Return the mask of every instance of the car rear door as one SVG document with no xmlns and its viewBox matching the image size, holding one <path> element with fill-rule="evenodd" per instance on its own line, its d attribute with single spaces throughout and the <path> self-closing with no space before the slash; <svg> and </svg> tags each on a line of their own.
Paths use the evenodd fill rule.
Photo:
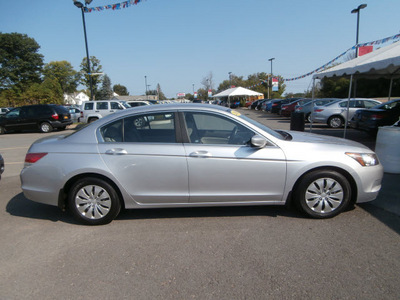
<svg viewBox="0 0 400 300">
<path fill-rule="evenodd" d="M 145 205 L 172 203 L 188 203 L 188 171 L 184 148 L 182 143 L 178 142 L 175 112 L 167 111 L 168 112 L 133 115 L 103 126 L 99 131 L 100 141 L 98 147 L 100 155 L 118 181 L 137 203 Z"/>
<path fill-rule="evenodd" d="M 221 115 L 205 112 L 193 112 L 186 111 L 183 115 L 188 141 L 184 145 L 188 163 L 190 202 L 203 203 L 215 202 L 236 203 L 254 203 L 262 201 L 277 202 L 282 201 L 286 175 L 286 161 L 283 151 L 271 143 L 262 149 L 250 147 L 249 141 L 255 132 L 237 121 Z"/>
</svg>

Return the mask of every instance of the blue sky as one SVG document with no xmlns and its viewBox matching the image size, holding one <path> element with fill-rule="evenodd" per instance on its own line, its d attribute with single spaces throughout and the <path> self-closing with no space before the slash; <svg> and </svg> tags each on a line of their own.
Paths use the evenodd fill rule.
<svg viewBox="0 0 400 300">
<path fill-rule="evenodd" d="M 202 88 L 201 81 L 212 71 L 215 87 L 229 77 L 228 72 L 244 77 L 257 72 L 270 72 L 270 63 L 268 59 L 274 57 L 273 72 L 286 78 L 298 77 L 320 67 L 355 44 L 356 32 L 356 15 L 349 12 L 364 2 L 368 5 L 360 13 L 360 43 L 373 41 L 400 33 L 399 13 L 400 9 L 400 0 L 275 0 L 143 0 L 137 5 L 114 11 L 110 10 L 85 14 L 90 55 L 96 56 L 101 62 L 104 72 L 111 78 L 112 84 L 121 84 L 126 86 L 131 95 L 140 95 L 145 93 L 145 75 L 151 90 L 155 89 L 158 82 L 167 97 L 173 97 L 179 92 L 192 93 L 192 83 L 196 89 Z M 39 52 L 44 55 L 45 62 L 65 60 L 70 62 L 77 71 L 85 53 L 83 29 L 80 10 L 74 6 L 72 0 L 30 0 L 10 1 L 0 0 L 0 31 L 4 33 L 14 32 L 23 33 L 35 39 L 41 47 Z M 311 76 L 304 79 L 287 82 L 286 92 L 302 92 L 310 87 Z M 124 0 L 94 0 L 88 7 L 93 7 L 122 2 Z"/>
</svg>

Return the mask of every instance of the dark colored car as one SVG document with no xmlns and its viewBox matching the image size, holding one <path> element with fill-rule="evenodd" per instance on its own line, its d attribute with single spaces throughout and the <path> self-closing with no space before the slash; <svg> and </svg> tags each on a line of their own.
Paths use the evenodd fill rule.
<svg viewBox="0 0 400 300">
<path fill-rule="evenodd" d="M 1 154 L 0 155 L 0 181 L 1 179 L 1 175 L 4 171 L 4 160 Z"/>
<path fill-rule="evenodd" d="M 279 99 L 271 101 L 271 104 L 270 102 L 265 110 L 271 113 L 279 113 L 282 105 L 290 103 L 290 102 L 299 99 L 297 98 L 290 98 L 288 99 Z"/>
<path fill-rule="evenodd" d="M 392 125 L 399 120 L 400 116 L 400 99 L 396 99 L 376 106 L 370 109 L 360 109 L 355 112 L 355 114 L 349 123 L 351 127 L 360 130 L 366 131 L 372 135 L 376 135 L 380 126 L 388 126 Z"/>
<path fill-rule="evenodd" d="M 294 112 L 297 105 L 302 105 L 307 104 L 307 103 L 312 101 L 312 99 L 306 98 L 302 98 L 293 101 L 287 104 L 283 104 L 281 107 L 281 111 L 280 113 L 282 116 L 289 117 L 291 116 L 292 112 Z"/>
<path fill-rule="evenodd" d="M 69 111 L 64 106 L 49 104 L 44 104 L 40 105 L 31 105 L 18 107 L 8 112 L 4 115 L 0 116 L 0 134 L 13 131 L 38 130 L 45 133 L 50 132 L 54 129 L 64 130 L 69 125 L 73 124 Z"/>
<path fill-rule="evenodd" d="M 264 100 L 265 99 L 260 99 L 255 101 L 251 104 L 250 109 L 256 109 L 257 106 L 259 102 Z"/>
</svg>

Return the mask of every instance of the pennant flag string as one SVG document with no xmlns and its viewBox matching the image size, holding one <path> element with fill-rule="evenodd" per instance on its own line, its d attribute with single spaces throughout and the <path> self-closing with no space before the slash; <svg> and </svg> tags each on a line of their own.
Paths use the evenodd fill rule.
<svg viewBox="0 0 400 300">
<path fill-rule="evenodd" d="M 84 12 L 86 13 L 97 12 L 105 10 L 119 10 L 122 8 L 127 8 L 133 5 L 137 5 L 139 3 L 144 1 L 142 0 L 128 0 L 130 1 L 126 1 L 118 3 L 107 5 L 100 6 L 96 7 L 92 7 L 88 8 L 89 7 L 84 7 Z"/>
</svg>

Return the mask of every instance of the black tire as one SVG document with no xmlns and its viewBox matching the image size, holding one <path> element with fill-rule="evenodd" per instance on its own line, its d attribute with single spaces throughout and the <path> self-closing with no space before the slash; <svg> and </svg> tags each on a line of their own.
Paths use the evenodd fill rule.
<svg viewBox="0 0 400 300">
<path fill-rule="evenodd" d="M 305 122 L 310 123 L 311 123 L 311 113 L 307 113 L 307 115 L 305 117 Z"/>
<path fill-rule="evenodd" d="M 69 208 L 75 219 L 80 222 L 87 225 L 102 225 L 107 224 L 117 217 L 121 209 L 121 203 L 117 193 L 113 187 L 107 182 L 101 179 L 88 177 L 78 180 L 72 187 L 68 195 L 68 200 Z"/>
<path fill-rule="evenodd" d="M 309 216 L 315 218 L 323 219 L 326 218 L 330 218 L 337 215 L 346 209 L 351 201 L 351 187 L 349 181 L 341 174 L 335 171 L 329 170 L 318 170 L 307 174 L 302 178 L 298 184 L 296 189 L 293 194 L 295 202 L 299 209 Z"/>
<path fill-rule="evenodd" d="M 0 134 L 5 134 L 6 132 L 5 128 L 2 126 L 0 126 Z"/>
<path fill-rule="evenodd" d="M 50 123 L 46 122 L 42 122 L 39 127 L 40 131 L 43 133 L 48 133 L 52 131 L 53 129 L 52 125 Z"/>
<path fill-rule="evenodd" d="M 328 120 L 327 125 L 332 128 L 338 128 L 342 127 L 344 123 L 344 119 L 340 116 L 331 116 Z"/>
</svg>

